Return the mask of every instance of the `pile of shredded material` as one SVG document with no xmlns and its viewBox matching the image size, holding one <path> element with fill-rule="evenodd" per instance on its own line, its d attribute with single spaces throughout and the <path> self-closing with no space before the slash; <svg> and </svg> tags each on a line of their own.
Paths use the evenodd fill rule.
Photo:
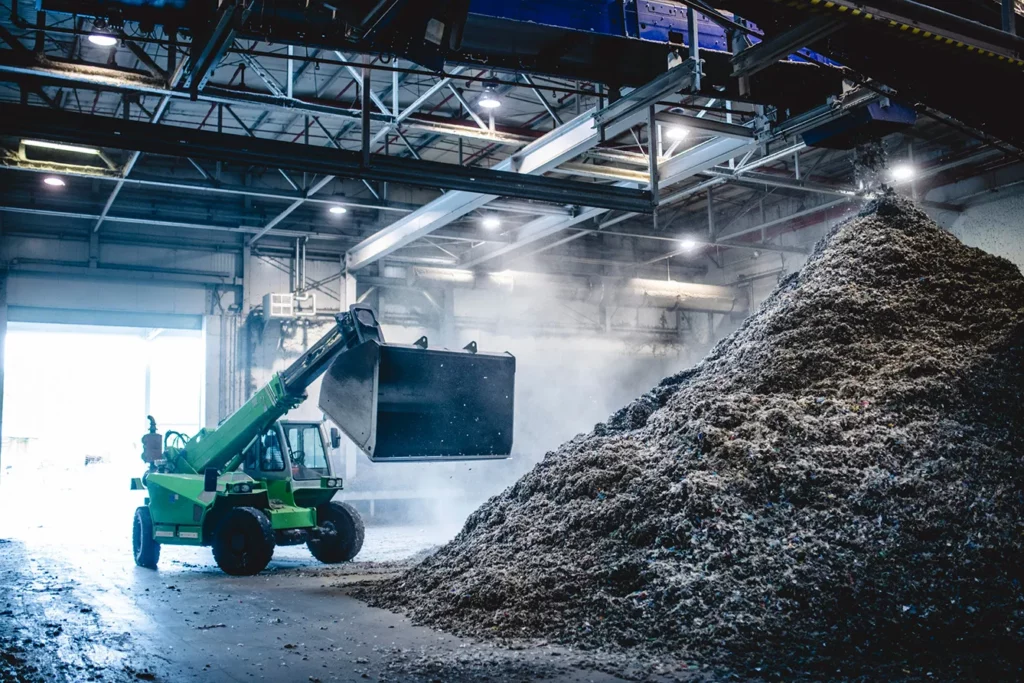
<svg viewBox="0 0 1024 683">
<path fill-rule="evenodd" d="M 802 271 L 789 277 L 746 323 L 694 368 L 671 377 L 602 424 L 551 452 L 529 474 L 477 510 L 452 542 L 398 579 L 369 590 L 371 602 L 408 611 L 416 620 L 477 637 L 545 638 L 582 647 L 621 648 L 697 661 L 746 678 L 1021 680 L 1024 646 L 1024 280 L 1013 263 L 965 246 L 905 201 L 888 194 L 864 214 L 838 227 L 819 244 Z"/>
</svg>

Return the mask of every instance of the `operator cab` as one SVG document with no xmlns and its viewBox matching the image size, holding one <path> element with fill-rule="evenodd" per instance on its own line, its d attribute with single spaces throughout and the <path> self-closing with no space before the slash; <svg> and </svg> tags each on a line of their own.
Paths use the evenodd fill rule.
<svg viewBox="0 0 1024 683">
<path fill-rule="evenodd" d="M 281 421 L 276 423 L 253 442 L 245 452 L 244 472 L 255 479 L 292 480 L 294 487 L 312 486 L 319 488 L 321 477 L 331 477 L 334 471 L 328 442 L 322 422 L 303 422 Z"/>
</svg>

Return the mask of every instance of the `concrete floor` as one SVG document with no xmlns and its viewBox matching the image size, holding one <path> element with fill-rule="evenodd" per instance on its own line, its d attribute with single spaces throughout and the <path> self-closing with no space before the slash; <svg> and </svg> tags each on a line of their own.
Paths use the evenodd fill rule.
<svg viewBox="0 0 1024 683">
<path fill-rule="evenodd" d="M 130 517 L 142 494 L 126 492 L 127 482 L 98 467 L 68 474 L 63 481 L 18 474 L 0 482 L 0 681 L 297 681 L 427 681 L 524 680 L 609 681 L 624 680 L 595 669 L 610 670 L 606 660 L 537 643 L 509 648 L 468 641 L 411 623 L 400 615 L 369 607 L 346 594 L 347 583 L 390 576 L 401 568 L 403 557 L 436 544 L 455 531 L 402 527 L 370 527 L 358 562 L 329 568 L 314 561 L 303 546 L 279 548 L 269 568 L 257 577 L 235 578 L 220 573 L 207 548 L 165 547 L 158 572 L 135 567 L 130 552 Z"/>
</svg>

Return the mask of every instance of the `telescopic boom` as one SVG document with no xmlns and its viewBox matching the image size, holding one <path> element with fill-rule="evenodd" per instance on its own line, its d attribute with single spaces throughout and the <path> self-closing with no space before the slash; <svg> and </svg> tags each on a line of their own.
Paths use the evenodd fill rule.
<svg viewBox="0 0 1024 683">
<path fill-rule="evenodd" d="M 411 346 L 385 344 L 373 309 L 355 304 L 346 312 L 338 313 L 330 331 L 283 371 L 274 375 L 271 380 L 215 429 L 202 429 L 181 447 L 165 449 L 166 470 L 196 475 L 210 469 L 222 472 L 236 468 L 249 444 L 307 398 L 306 389 L 331 368 L 321 387 L 320 408 L 373 460 L 432 460 L 494 458 L 507 457 L 511 451 L 515 359 L 509 354 L 477 354 L 474 342 L 461 351 L 427 349 L 426 337 Z"/>
</svg>

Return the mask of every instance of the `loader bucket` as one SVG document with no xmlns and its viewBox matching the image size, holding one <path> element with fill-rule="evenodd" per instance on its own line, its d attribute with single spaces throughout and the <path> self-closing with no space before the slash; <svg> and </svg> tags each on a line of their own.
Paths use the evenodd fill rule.
<svg viewBox="0 0 1024 683">
<path fill-rule="evenodd" d="M 411 346 L 385 344 L 370 339 L 336 357 L 324 377 L 320 392 L 320 409 L 374 461 L 457 460 L 505 458 L 511 453 L 512 442 L 515 359 L 510 355 L 427 349 Z"/>
</svg>

